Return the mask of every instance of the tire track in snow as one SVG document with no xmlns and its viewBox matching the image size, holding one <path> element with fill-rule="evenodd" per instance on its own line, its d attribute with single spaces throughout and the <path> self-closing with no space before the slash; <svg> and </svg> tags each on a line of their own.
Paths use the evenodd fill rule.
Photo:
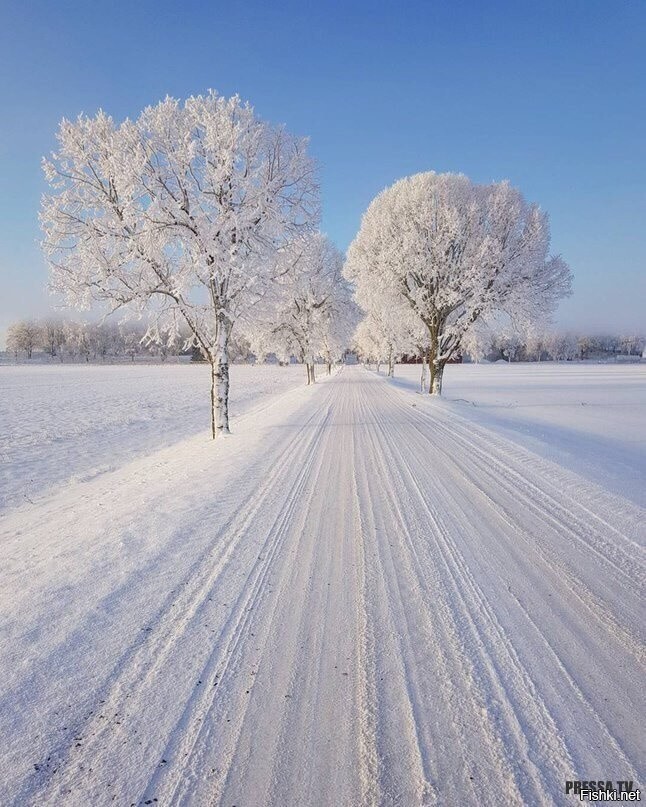
<svg viewBox="0 0 646 807">
<path fill-rule="evenodd" d="M 370 600 L 367 605 L 370 645 L 375 648 L 375 726 L 380 804 L 387 805 L 421 804 L 433 798 L 433 773 L 424 757 L 418 722 L 420 701 L 415 672 L 417 665 L 411 660 L 412 650 L 397 626 L 407 612 L 400 593 L 389 591 L 380 545 L 384 528 L 377 521 L 371 508 L 367 507 L 362 511 L 363 537 L 367 560 Z M 379 501 L 379 495 L 364 463 L 358 463 L 357 480 L 362 502 Z M 370 458 L 370 473 L 377 477 L 374 453 Z"/>
<path fill-rule="evenodd" d="M 184 751 L 187 761 L 177 788 L 164 787 L 165 770 L 150 787 L 145 798 L 155 796 L 165 803 L 357 804 L 362 798 L 360 734 L 346 716 L 360 713 L 361 696 L 356 683 L 360 666 L 357 587 L 345 584 L 342 572 L 355 566 L 352 498 L 339 504 L 334 485 L 344 489 L 349 472 L 348 466 L 338 469 L 338 452 L 343 452 L 349 436 L 345 426 L 348 400 L 335 401 L 333 416 L 327 420 L 314 464 L 298 471 L 304 487 L 286 498 L 294 504 L 282 539 L 284 546 L 272 561 L 272 594 L 255 602 L 244 641 L 238 642 L 236 663 L 220 677 L 212 709 L 200 710 L 200 730 L 192 749 Z M 234 683 L 253 665 L 253 682 L 244 696 Z M 335 550 L 337 532 L 348 536 Z M 333 511 L 326 509 L 325 499 L 332 495 Z M 179 773 L 168 770 L 170 783 Z"/>
<path fill-rule="evenodd" d="M 440 449 L 447 464 L 458 470 L 461 484 L 470 485 L 475 494 L 483 499 L 489 508 L 527 544 L 527 548 L 540 559 L 546 570 L 552 574 L 556 572 L 570 583 L 570 592 L 600 625 L 600 626 L 622 636 L 625 646 L 641 664 L 645 659 L 644 640 L 632 625 L 619 622 L 602 599 L 594 593 L 591 587 L 582 582 L 553 550 L 553 546 L 547 550 L 542 547 L 535 534 L 531 534 L 518 520 L 518 500 L 519 490 L 514 482 L 508 482 L 510 477 L 517 478 L 519 474 L 497 461 L 494 466 L 494 457 L 487 454 L 467 438 L 465 445 L 469 447 L 469 453 L 457 454 L 429 439 L 429 435 L 419 424 L 413 424 L 421 439 L 436 451 Z M 635 612 L 642 610 L 641 582 L 644 575 L 644 566 L 638 544 L 613 527 L 613 531 L 634 551 L 634 555 L 621 568 L 621 573 L 627 577 L 628 585 L 622 577 L 622 585 L 609 586 L 595 567 L 595 574 L 604 590 L 620 590 L 623 600 L 628 596 L 632 597 L 632 607 Z M 521 491 L 524 509 L 536 515 L 542 524 L 550 525 L 555 533 L 573 535 L 579 543 L 585 545 L 585 535 L 592 531 L 582 524 L 579 533 L 570 525 L 562 522 L 549 511 L 536 504 L 541 497 L 524 496 Z M 505 492 L 515 507 L 508 507 L 486 490 L 484 484 L 487 480 L 497 493 Z M 450 445 L 454 439 L 456 432 L 443 425 L 433 423 L 434 431 L 443 433 Z M 617 570 L 614 561 L 599 553 L 598 558 Z M 568 509 L 557 503 L 562 512 Z"/>
<path fill-rule="evenodd" d="M 206 747 L 211 729 L 209 718 L 215 723 L 231 706 L 221 702 L 220 693 L 225 691 L 238 670 L 254 615 L 250 612 L 262 606 L 265 598 L 273 600 L 269 608 L 276 608 L 277 596 L 268 597 L 273 592 L 265 588 L 268 576 L 274 571 L 273 564 L 281 549 L 312 467 L 317 459 L 317 452 L 329 413 L 329 408 L 323 421 L 318 425 L 303 457 L 299 457 L 297 465 L 300 470 L 286 494 L 284 503 L 267 532 L 267 538 L 263 550 L 264 556 L 257 570 L 253 570 L 219 638 L 214 652 L 209 657 L 200 674 L 201 681 L 211 682 L 217 676 L 217 686 L 206 686 L 186 703 L 180 719 L 173 730 L 164 752 L 164 758 L 175 761 L 167 768 L 160 768 L 154 774 L 139 801 L 156 798 L 165 804 L 181 803 L 190 793 L 196 778 L 204 775 L 205 767 L 200 761 L 200 750 Z M 210 784 L 215 799 L 222 787 L 216 779 Z M 244 717 L 244 706 L 236 711 L 236 722 L 239 728 Z M 282 474 L 286 466 L 292 466 L 294 458 L 290 457 L 278 475 Z M 252 517 L 258 517 L 261 508 L 255 506 Z"/>
<path fill-rule="evenodd" d="M 453 621 L 465 647 L 469 647 L 469 656 L 475 681 L 488 713 L 497 715 L 491 729 L 499 738 L 498 746 L 504 748 L 507 763 L 513 770 L 514 760 L 523 759 L 530 761 L 529 772 L 517 767 L 514 772 L 518 793 L 533 803 L 541 803 L 550 784 L 558 780 L 562 762 L 570 762 L 566 748 L 551 716 L 522 665 L 488 601 L 474 579 L 441 516 L 438 505 L 429 502 L 450 502 L 448 496 L 428 496 L 421 488 L 418 476 L 412 469 L 412 458 L 399 456 L 400 478 L 407 490 L 416 492 L 416 499 L 428 517 L 435 549 L 434 558 L 441 558 L 443 572 L 439 576 L 445 583 Z M 410 543 L 409 548 L 416 556 L 421 579 L 425 577 L 418 550 Z M 390 448 L 393 456 L 401 449 L 391 440 Z M 546 777 L 546 768 L 552 781 Z"/>
<path fill-rule="evenodd" d="M 300 431 L 294 435 L 279 461 L 274 466 L 258 490 L 254 492 L 247 507 L 236 511 L 208 548 L 192 566 L 180 586 L 171 593 L 158 613 L 149 639 L 131 647 L 99 694 L 95 714 L 83 725 L 67 733 L 77 738 L 90 738 L 78 752 L 74 742 L 50 752 L 51 764 L 35 774 L 26 789 L 25 798 L 52 799 L 55 804 L 60 798 L 69 796 L 77 780 L 83 781 L 88 759 L 100 760 L 105 754 L 105 745 L 128 744 L 127 714 L 136 714 L 136 699 L 146 699 L 153 683 L 163 670 L 168 658 L 182 637 L 200 617 L 200 610 L 211 602 L 209 598 L 240 544 L 245 540 L 251 522 L 274 495 L 277 482 L 288 469 L 302 461 L 301 455 L 314 453 L 313 441 L 320 437 L 320 428 L 311 434 L 311 441 L 303 442 Z M 321 416 L 318 408 L 307 417 L 303 427 L 304 431 Z M 55 781 L 49 772 L 55 768 L 57 772 Z M 82 769 L 75 770 L 74 758 Z M 239 494 L 230 497 L 239 501 Z"/>
<path fill-rule="evenodd" d="M 626 645 L 641 663 L 644 659 L 644 640 L 637 630 L 618 621 L 600 598 L 563 563 L 559 561 L 553 545 L 546 551 L 537 540 L 537 536 L 529 533 L 518 520 L 518 499 L 520 494 L 525 509 L 535 514 L 542 524 L 551 524 L 554 533 L 571 535 L 583 549 L 587 548 L 585 536 L 592 535 L 593 529 L 578 520 L 579 530 L 536 503 L 547 497 L 541 495 L 542 488 L 532 485 L 537 495 L 528 495 L 516 484 L 520 476 L 512 467 L 502 463 L 493 453 L 487 453 L 468 436 L 460 436 L 457 430 L 434 420 L 428 413 L 417 411 L 423 418 L 432 420 L 433 433 L 441 433 L 451 448 L 439 444 L 436 439 L 429 439 L 429 433 L 413 420 L 412 424 L 420 438 L 435 451 L 441 450 L 446 463 L 459 471 L 460 482 L 471 486 L 475 494 L 485 500 L 489 508 L 496 511 L 502 520 L 515 531 L 552 572 L 557 568 L 559 574 L 568 579 L 571 585 L 571 592 L 602 626 L 621 635 Z M 611 587 L 601 578 L 601 584 L 605 590 L 621 590 L 623 598 L 633 596 L 632 608 L 638 612 L 643 602 L 641 593 L 646 568 L 643 562 L 643 549 L 613 525 L 608 531 L 615 533 L 628 549 L 622 550 L 627 559 L 621 567 L 602 553 L 597 553 L 600 560 L 622 574 L 621 587 L 618 582 Z M 483 487 L 486 479 L 497 492 L 504 491 L 515 506 L 508 508 Z M 551 495 L 547 500 L 556 504 L 560 513 L 568 514 L 570 509 L 576 509 L 579 505 L 567 494 L 568 507 L 561 505 Z M 467 451 L 457 454 L 452 443 L 463 437 L 463 444 Z M 410 414 L 409 406 L 400 400 L 398 404 L 406 414 Z M 599 516 L 596 521 L 606 524 Z"/>
<path fill-rule="evenodd" d="M 517 757 L 525 757 L 525 738 L 517 719 L 509 719 L 512 712 L 507 692 L 498 676 L 500 667 L 492 671 L 492 649 L 496 644 L 485 645 L 477 634 L 475 641 L 464 626 L 465 621 L 472 629 L 475 623 L 464 596 L 457 600 L 463 606 L 456 611 L 455 575 L 445 555 L 442 568 L 438 567 L 436 554 L 428 557 L 425 564 L 419 555 L 424 545 L 420 538 L 429 527 L 438 529 L 433 519 L 417 528 L 406 511 L 418 513 L 420 501 L 410 500 L 410 508 L 402 509 L 401 498 L 407 495 L 409 487 L 402 485 L 394 490 L 386 485 L 382 494 L 394 516 L 394 524 L 399 523 L 411 564 L 406 570 L 400 563 L 393 567 L 393 574 L 415 578 L 416 587 L 422 592 L 416 613 L 418 617 L 413 629 L 420 633 L 425 622 L 433 623 L 434 632 L 440 632 L 442 650 L 438 647 L 433 655 L 434 660 L 444 657 L 441 673 L 436 676 L 448 681 L 440 708 L 444 713 L 445 722 L 462 726 L 462 738 L 471 736 L 471 747 L 463 746 L 459 755 L 453 746 L 455 757 L 473 758 L 478 732 L 473 729 L 480 720 L 483 736 L 478 739 L 484 749 L 496 749 L 494 757 L 489 759 L 488 771 L 489 787 L 504 792 L 509 803 L 520 802 L 519 793 L 537 798 L 542 783 L 536 771 L 530 779 L 512 763 Z M 408 468 L 409 458 L 402 456 L 395 448 L 387 422 L 378 422 L 379 449 L 388 456 L 388 467 L 395 468 L 398 481 L 413 476 Z M 443 789 L 438 796 L 440 802 L 459 782 L 451 780 L 451 772 L 446 772 L 440 779 Z M 425 751 L 428 755 L 436 745 L 446 746 L 445 737 L 426 737 Z M 496 704 L 504 705 L 498 720 L 491 720 L 491 709 Z M 440 623 L 433 619 L 433 611 L 440 611 L 442 618 Z M 418 710 L 417 720 L 422 720 L 423 710 Z M 465 777 L 465 770 L 458 770 L 456 775 Z M 500 722 L 507 716 L 507 729 Z M 477 792 L 472 790 L 472 799 L 477 800 Z M 453 581 L 453 587 L 447 585 L 447 579 Z M 427 710 L 431 705 L 428 700 L 424 704 Z M 451 704 L 451 711 L 447 715 L 446 708 Z M 462 781 L 458 784 L 464 789 L 466 783 Z M 430 514 L 420 495 L 424 509 Z M 441 548 L 434 534 L 437 549 Z M 481 770 L 478 775 L 482 786 Z M 420 609 L 427 619 L 422 619 Z"/>
<path fill-rule="evenodd" d="M 379 785 L 379 763 L 377 733 L 377 716 L 376 712 L 377 694 L 376 653 L 374 632 L 371 628 L 368 601 L 368 571 L 365 538 L 366 529 L 362 516 L 360 491 L 357 470 L 357 459 L 361 447 L 358 440 L 357 429 L 352 429 L 352 476 L 351 483 L 352 497 L 356 503 L 354 532 L 357 538 L 360 567 L 358 571 L 360 639 L 359 656 L 359 670 L 361 678 L 360 692 L 361 740 L 361 772 L 362 794 L 361 804 L 367 807 L 377 807 L 382 801 Z M 356 409 L 359 417 L 366 414 L 359 395 L 356 391 L 354 396 Z"/>
<path fill-rule="evenodd" d="M 359 513 L 354 484 L 354 432 L 348 426 L 354 416 L 356 391 L 352 385 L 341 384 L 347 394 L 337 392 L 334 415 L 323 448 L 325 459 L 320 478 L 314 485 L 320 495 L 314 500 L 308 521 L 319 524 L 309 537 L 314 549 L 310 579 L 298 606 L 302 613 L 296 643 L 300 650 L 290 669 L 290 691 L 295 695 L 288 702 L 281 721 L 279 744 L 273 768 L 273 785 L 267 804 L 376 804 L 376 781 L 370 773 L 374 757 L 374 741 L 366 708 L 369 670 L 366 666 L 365 649 L 364 576 L 361 551 Z"/>
<path fill-rule="evenodd" d="M 546 461 L 537 461 L 541 475 L 541 486 L 531 481 L 527 473 L 528 452 L 523 453 L 510 443 L 501 448 L 502 439 L 458 420 L 457 416 L 450 426 L 420 408 L 418 415 L 429 420 L 434 430 L 442 432 L 450 440 L 465 450 L 465 454 L 478 468 L 479 473 L 495 477 L 497 482 L 504 485 L 506 490 L 522 498 L 524 505 L 533 509 L 541 518 L 551 520 L 558 529 L 565 531 L 586 550 L 594 552 L 601 560 L 610 565 L 632 588 L 635 581 L 635 574 L 639 574 L 638 582 L 642 585 L 646 580 L 646 570 L 643 563 L 643 546 L 631 539 L 614 525 L 573 497 L 554 487 L 545 471 Z M 510 462 L 523 466 L 524 473 L 520 473 Z M 617 540 L 613 542 L 607 541 L 606 534 L 613 534 Z M 475 432 L 480 439 L 475 441 L 467 429 Z M 590 521 L 600 523 L 602 531 L 593 526 Z M 400 399 L 399 406 L 408 411 L 407 406 Z M 499 456 L 498 451 L 506 455 L 503 461 Z M 583 510 L 582 516 L 577 516 L 577 512 Z M 559 499 L 567 499 L 563 504 Z"/>
<path fill-rule="evenodd" d="M 603 745 L 607 757 L 609 749 L 614 748 L 622 770 L 622 774 L 639 780 L 639 776 L 626 754 L 621 742 L 601 720 L 588 696 L 569 671 L 565 662 L 559 655 L 544 630 L 540 629 L 518 597 L 514 595 L 515 600 L 534 629 L 540 633 L 542 643 L 548 648 L 550 655 L 561 672 L 563 680 L 567 681 L 575 698 L 581 701 L 586 707 L 586 715 L 574 722 L 587 734 L 585 727 L 591 724 L 596 727 L 596 732 L 589 732 L 595 736 L 595 746 L 599 745 L 599 738 L 605 738 Z M 459 480 L 460 485 L 466 483 L 476 488 L 476 492 L 487 494 L 481 487 L 483 478 L 487 478 L 483 467 L 479 465 L 475 477 L 471 477 L 468 470 L 468 462 L 471 458 L 459 452 L 450 451 L 444 446 L 438 443 L 436 434 L 419 428 L 418 423 L 417 430 L 422 442 L 436 453 L 440 449 L 445 466 L 454 465 L 461 473 L 454 477 L 453 481 Z M 504 522 L 514 530 L 513 536 L 523 533 L 527 548 L 532 554 L 536 552 L 538 542 L 522 528 L 517 519 L 506 518 Z M 620 634 L 631 639 L 623 648 L 635 653 L 636 658 L 640 659 L 643 654 L 631 635 L 624 630 Z M 602 627 L 612 630 L 605 636 L 612 636 L 615 628 L 619 623 L 604 610 L 605 618 L 602 622 Z M 413 413 L 410 408 L 399 401 L 403 416 L 415 421 L 418 413 Z M 589 609 L 592 607 L 578 593 L 575 586 L 570 593 Z M 448 432 L 448 427 L 444 426 L 440 431 L 447 437 L 448 445 L 452 447 L 453 432 Z M 496 490 L 501 490 L 500 479 L 491 472 L 489 475 Z M 445 496 L 451 496 L 450 491 L 443 485 L 441 474 L 437 479 L 437 483 L 445 488 Z M 613 657 L 607 655 L 606 665 L 612 669 Z M 591 634 L 592 640 L 596 640 L 596 631 L 590 631 L 589 625 L 586 630 Z M 497 502 L 491 499 L 492 510 L 499 509 Z M 568 616 L 572 613 L 577 614 L 576 606 L 567 611 Z M 513 549 L 513 538 L 505 545 Z M 468 579 L 468 568 L 462 576 Z M 598 651 L 603 650 L 603 646 L 597 643 Z M 586 629 L 579 624 L 579 632 Z M 600 618 L 598 613 L 592 612 L 595 617 Z M 473 532 L 478 532 L 475 523 Z M 590 754 L 587 753 L 588 766 Z M 548 570 L 553 574 L 554 568 Z M 541 561 L 545 558 L 540 554 Z M 509 490 L 511 496 L 514 490 Z"/>
</svg>

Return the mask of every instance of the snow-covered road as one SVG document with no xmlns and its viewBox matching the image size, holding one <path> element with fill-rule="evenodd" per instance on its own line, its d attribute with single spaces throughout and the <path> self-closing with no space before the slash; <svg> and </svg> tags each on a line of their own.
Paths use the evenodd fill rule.
<svg viewBox="0 0 646 807">
<path fill-rule="evenodd" d="M 1 804 L 104 805 L 304 805 L 563 804 L 566 779 L 631 780 L 646 787 L 644 717 L 644 510 L 455 412 L 400 389 L 361 368 L 348 367 L 314 388 L 297 390 L 240 419 L 237 435 L 215 447 L 196 437 L 89 481 L 78 491 L 64 490 L 0 520 L 0 588 L 7 621 L 0 634 L 0 667 L 5 675 L 0 714 Z"/>
</svg>

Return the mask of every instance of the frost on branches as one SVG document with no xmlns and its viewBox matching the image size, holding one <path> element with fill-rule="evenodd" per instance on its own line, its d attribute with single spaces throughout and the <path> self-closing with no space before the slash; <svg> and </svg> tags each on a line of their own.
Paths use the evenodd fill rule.
<svg viewBox="0 0 646 807">
<path fill-rule="evenodd" d="M 311 233 L 293 241 L 277 254 L 275 275 L 277 279 L 262 302 L 253 311 L 253 321 L 249 323 L 248 337 L 253 350 L 259 356 L 272 352 L 284 360 L 294 356 L 307 366 L 307 384 L 315 383 L 315 360 L 323 358 L 329 374 L 333 362 L 340 360 L 350 338 L 358 317 L 350 285 L 342 275 L 343 257 L 329 239 L 321 233 Z"/>
<path fill-rule="evenodd" d="M 389 306 L 378 307 L 373 303 L 369 305 L 362 301 L 366 316 L 359 324 L 354 335 L 353 345 L 359 356 L 366 362 L 375 364 L 378 373 L 381 363 L 387 364 L 387 376 L 393 377 L 395 364 L 404 353 L 417 354 L 420 342 L 419 331 L 410 311 L 400 306 Z"/>
<path fill-rule="evenodd" d="M 388 376 L 392 377 L 394 373 L 394 366 L 404 353 L 416 353 L 424 339 L 421 322 L 404 299 L 390 293 L 388 288 L 378 283 L 362 283 L 357 285 L 355 295 L 357 302 L 366 315 L 355 331 L 353 345 L 359 356 L 366 362 L 374 362 L 378 373 L 381 363 L 386 363 Z"/>
<path fill-rule="evenodd" d="M 93 302 L 105 303 L 111 312 L 119 309 L 149 316 L 151 339 L 177 339 L 184 324 L 190 329 L 190 340 L 212 365 L 212 434 L 228 433 L 229 343 L 234 323 L 262 297 L 275 278 L 272 255 L 303 230 L 309 229 L 318 218 L 318 188 L 313 164 L 306 152 L 306 142 L 263 122 L 236 96 L 228 99 L 211 92 L 205 96 L 190 97 L 184 104 L 170 98 L 144 110 L 137 120 L 117 124 L 101 111 L 94 117 L 80 116 L 75 123 L 63 119 L 58 132 L 59 150 L 42 164 L 53 193 L 43 198 L 41 214 L 45 252 L 51 267 L 51 288 L 74 306 L 87 309 Z"/>
<path fill-rule="evenodd" d="M 560 299 L 571 292 L 571 273 L 562 258 L 549 255 L 550 234 L 547 216 L 536 205 L 527 203 L 520 192 L 505 182 L 476 186 L 466 176 L 428 172 L 402 179 L 376 197 L 364 215 L 360 230 L 349 249 L 345 273 L 356 285 L 358 299 L 376 289 L 385 307 L 405 301 L 425 326 L 428 338 L 429 392 L 440 395 L 445 364 L 460 350 L 464 340 L 477 323 L 495 317 L 506 316 L 519 327 L 548 318 Z"/>
</svg>

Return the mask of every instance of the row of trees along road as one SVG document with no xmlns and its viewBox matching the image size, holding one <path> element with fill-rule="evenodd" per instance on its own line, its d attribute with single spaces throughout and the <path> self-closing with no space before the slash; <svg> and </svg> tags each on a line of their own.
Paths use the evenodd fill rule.
<svg viewBox="0 0 646 807">
<path fill-rule="evenodd" d="M 191 339 L 211 365 L 212 435 L 229 432 L 229 343 L 234 326 L 247 327 L 260 342 L 255 313 L 270 305 L 289 307 L 289 293 L 302 286 L 302 277 L 315 270 L 306 263 L 309 243 L 323 245 L 325 237 L 315 234 L 319 211 L 318 180 L 305 141 L 258 119 L 248 104 L 212 93 L 187 99 L 183 104 L 171 98 L 145 109 L 137 119 L 116 124 L 108 115 L 81 116 L 74 122 L 62 120 L 58 133 L 58 151 L 42 163 L 52 192 L 43 199 L 41 214 L 45 252 L 51 268 L 51 288 L 73 306 L 87 308 L 97 301 L 113 312 L 121 309 L 150 318 L 149 336 L 174 339 L 186 325 Z M 334 344 L 336 323 L 333 308 L 328 308 L 326 340 Z M 265 337 L 265 344 L 285 339 L 278 331 Z M 303 257 L 291 262 L 284 257 L 295 248 Z M 318 339 L 322 339 L 321 323 L 317 321 Z"/>
<path fill-rule="evenodd" d="M 41 210 L 44 250 L 51 268 L 51 288 L 77 309 L 103 303 L 110 313 L 120 310 L 148 320 L 147 339 L 174 343 L 187 327 L 190 335 L 185 346 L 196 346 L 211 365 L 212 435 L 229 432 L 229 347 L 234 328 L 248 339 L 256 354 L 297 355 L 307 366 L 309 383 L 314 380 L 314 358 L 323 356 L 329 364 L 341 355 L 359 318 L 349 284 L 355 285 L 356 299 L 366 315 L 355 337 L 360 348 L 387 356 L 390 373 L 398 354 L 420 349 L 428 358 L 431 393 L 440 394 L 444 367 L 479 321 L 504 314 L 516 321 L 544 318 L 570 289 L 570 272 L 561 258 L 549 256 L 549 230 L 546 216 L 506 182 L 478 186 L 462 175 L 423 173 L 399 181 L 372 201 L 344 264 L 336 248 L 316 229 L 319 213 L 318 180 L 305 141 L 258 119 L 249 104 L 211 92 L 182 102 L 169 98 L 144 110 L 136 120 L 117 124 L 104 112 L 59 124 L 58 151 L 42 163 L 52 192 L 44 197 Z"/>
<path fill-rule="evenodd" d="M 346 277 L 355 284 L 357 301 L 367 315 L 357 332 L 356 348 L 368 358 L 387 357 L 391 374 L 395 355 L 421 351 L 427 358 L 430 373 L 429 392 L 440 395 L 445 364 L 460 352 L 471 333 L 485 321 L 507 319 L 519 328 L 547 320 L 561 298 L 571 292 L 571 273 L 562 258 L 549 255 L 550 236 L 547 216 L 536 205 L 527 203 L 519 191 L 506 182 L 478 185 L 462 175 L 427 172 L 404 178 L 378 195 L 366 210 L 359 232 L 349 248 L 345 269 Z"/>
<path fill-rule="evenodd" d="M 342 275 L 343 255 L 325 236 L 317 233 L 303 238 L 296 239 L 279 251 L 276 256 L 277 264 L 276 281 L 269 288 L 263 301 L 255 307 L 253 320 L 246 329 L 251 351 L 261 360 L 269 353 L 275 353 L 280 359 L 287 360 L 294 355 L 306 366 L 308 383 L 314 382 L 316 358 L 320 357 L 326 362 L 329 374 L 333 362 L 341 358 L 350 341 L 359 316 L 358 309 L 352 298 L 352 288 Z"/>
</svg>

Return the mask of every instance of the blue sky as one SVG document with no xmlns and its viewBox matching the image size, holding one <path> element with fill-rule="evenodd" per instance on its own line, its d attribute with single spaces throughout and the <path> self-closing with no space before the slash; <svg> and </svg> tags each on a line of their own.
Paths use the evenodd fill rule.
<svg viewBox="0 0 646 807">
<path fill-rule="evenodd" d="M 142 107 L 169 94 L 180 98 L 212 88 L 250 100 L 262 117 L 311 137 L 311 151 L 321 163 L 324 229 L 344 250 L 355 234 L 363 211 L 376 193 L 400 177 L 421 170 L 460 171 L 481 182 L 507 178 L 551 214 L 554 253 L 560 251 L 575 272 L 575 296 L 561 305 L 557 319 L 564 327 L 646 331 L 646 3 L 641 0 L 560 0 L 556 2 L 450 0 L 418 2 L 165 2 L 0 2 L 2 21 L 0 33 L 0 270 L 3 292 L 0 302 L 0 334 L 12 319 L 45 313 L 53 303 L 46 291 L 47 271 L 37 243 L 39 196 L 45 190 L 39 159 L 54 148 L 58 120 L 103 108 L 118 119 L 136 115 Z"/>
</svg>

